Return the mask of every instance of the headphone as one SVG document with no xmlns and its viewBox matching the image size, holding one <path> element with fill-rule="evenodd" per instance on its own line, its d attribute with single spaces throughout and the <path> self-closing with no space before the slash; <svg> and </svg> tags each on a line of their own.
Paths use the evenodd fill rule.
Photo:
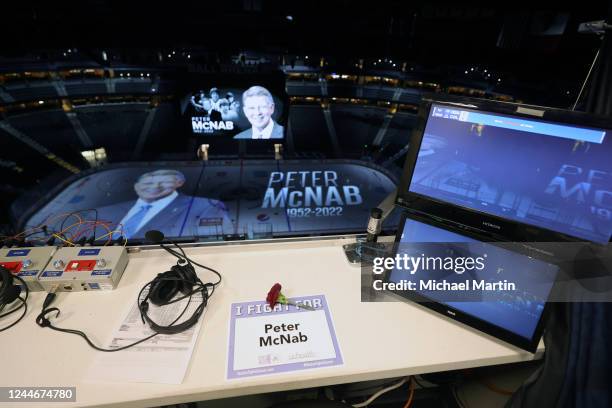
<svg viewBox="0 0 612 408">
<path fill-rule="evenodd" d="M 152 330 L 161 334 L 174 334 L 182 332 L 195 325 L 203 313 L 209 299 L 215 288 L 221 281 L 221 276 L 214 270 L 190 259 L 179 245 L 170 241 L 180 252 L 166 246 L 162 243 L 164 236 L 160 231 L 147 231 L 146 236 L 147 240 L 158 243 L 160 247 L 177 258 L 177 263 L 168 270 L 159 274 L 142 288 L 138 297 L 138 305 L 142 321 L 148 323 Z M 152 320 L 148 313 L 150 306 L 149 302 L 157 306 L 165 306 L 182 300 L 189 297 L 189 301 L 178 318 L 169 324 L 161 325 Z M 203 283 L 196 273 L 194 265 L 210 271 L 217 275 L 218 281 L 214 283 Z M 199 302 L 190 317 L 177 324 L 178 320 L 184 315 L 192 301 L 195 296 L 194 302 Z"/>
<path fill-rule="evenodd" d="M 151 283 L 150 289 L 147 298 L 154 304 L 160 306 L 166 304 L 173 299 L 176 294 L 180 292 L 187 296 L 194 286 L 200 283 L 193 267 L 185 260 L 180 257 L 176 265 L 172 266 L 170 270 L 159 274 Z"/>
<path fill-rule="evenodd" d="M 14 285 L 14 276 L 9 270 L 2 266 L 0 266 L 0 308 L 10 304 L 18 299 L 22 289 L 20 285 Z"/>
</svg>

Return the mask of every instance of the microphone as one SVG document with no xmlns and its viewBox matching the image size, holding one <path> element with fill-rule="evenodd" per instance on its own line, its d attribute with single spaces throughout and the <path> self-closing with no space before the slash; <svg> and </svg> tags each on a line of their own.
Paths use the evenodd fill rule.
<svg viewBox="0 0 612 408">
<path fill-rule="evenodd" d="M 367 228 L 367 237 L 366 242 L 377 242 L 377 238 L 381 231 L 383 211 L 379 208 L 372 208 L 371 210 L 370 217 Z"/>
<path fill-rule="evenodd" d="M 184 258 L 189 262 L 186 258 L 187 258 L 183 250 L 179 245 L 174 242 L 169 240 L 170 243 L 179 249 L 181 253 L 179 253 L 173 249 L 166 246 L 163 242 L 165 238 L 164 234 L 160 231 L 156 230 L 150 230 L 145 233 L 145 238 L 146 240 L 158 245 L 163 249 L 176 257 L 180 260 Z"/>
<path fill-rule="evenodd" d="M 164 234 L 160 231 L 156 230 L 150 230 L 145 233 L 145 239 L 154 243 L 162 243 L 165 237 Z"/>
</svg>

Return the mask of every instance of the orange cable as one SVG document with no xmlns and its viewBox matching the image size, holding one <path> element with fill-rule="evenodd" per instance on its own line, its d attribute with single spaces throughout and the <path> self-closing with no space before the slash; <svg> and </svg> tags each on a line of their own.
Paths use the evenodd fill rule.
<svg viewBox="0 0 612 408">
<path fill-rule="evenodd" d="M 414 381 L 412 375 L 409 379 L 409 384 L 410 382 L 409 389 L 409 394 L 408 399 L 405 404 L 403 408 L 409 408 L 412 404 L 415 391 Z"/>
<path fill-rule="evenodd" d="M 480 381 L 485 387 L 494 392 L 500 394 L 509 396 L 514 394 L 514 392 L 512 391 L 501 388 L 482 379 L 479 379 L 479 383 Z"/>
</svg>

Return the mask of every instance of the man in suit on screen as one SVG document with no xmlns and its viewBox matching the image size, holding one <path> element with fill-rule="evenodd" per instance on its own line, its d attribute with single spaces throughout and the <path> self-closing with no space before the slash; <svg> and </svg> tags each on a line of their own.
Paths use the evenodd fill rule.
<svg viewBox="0 0 612 408">
<path fill-rule="evenodd" d="M 266 88 L 259 86 L 253 86 L 245 91 L 242 96 L 243 111 L 250 123 L 252 127 L 237 134 L 233 139 L 249 139 L 253 140 L 278 139 L 283 139 L 283 127 L 274 121 L 272 117 L 275 107 L 273 98 L 271 94 Z"/>
<path fill-rule="evenodd" d="M 197 235 L 220 235 L 234 232 L 226 206 L 220 201 L 203 197 L 198 197 L 182 194 L 176 191 L 185 184 L 185 176 L 180 171 L 169 169 L 149 172 L 141 175 L 133 186 L 138 199 L 98 208 L 99 219 L 122 224 L 123 236 L 128 239 L 141 238 L 149 230 L 159 230 L 169 237 L 173 237 Z M 117 233 L 112 236 L 116 238 L 122 234 Z"/>
</svg>

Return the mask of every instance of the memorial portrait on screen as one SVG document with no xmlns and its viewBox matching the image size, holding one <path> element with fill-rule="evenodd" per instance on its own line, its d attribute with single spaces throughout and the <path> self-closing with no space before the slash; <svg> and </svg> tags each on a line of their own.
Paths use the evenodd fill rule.
<svg viewBox="0 0 612 408">
<path fill-rule="evenodd" d="M 180 188 L 185 184 L 185 175 L 178 170 L 164 169 L 144 173 L 136 181 L 133 188 L 137 198 L 98 208 L 98 217 L 102 220 L 107 220 L 119 223 L 125 237 L 129 239 L 143 237 L 147 230 L 158 230 L 163 232 L 166 236 L 175 237 L 181 236 L 182 231 L 200 223 L 202 219 L 219 219 L 221 223 L 227 227 L 231 226 L 226 206 L 220 201 L 208 198 L 191 196 L 180 192 Z"/>
<path fill-rule="evenodd" d="M 282 139 L 284 130 L 282 126 L 275 122 L 272 117 L 275 107 L 274 100 L 271 94 L 266 88 L 259 86 L 253 86 L 242 94 L 243 111 L 252 127 L 243 131 L 234 136 L 234 139 Z"/>
</svg>

